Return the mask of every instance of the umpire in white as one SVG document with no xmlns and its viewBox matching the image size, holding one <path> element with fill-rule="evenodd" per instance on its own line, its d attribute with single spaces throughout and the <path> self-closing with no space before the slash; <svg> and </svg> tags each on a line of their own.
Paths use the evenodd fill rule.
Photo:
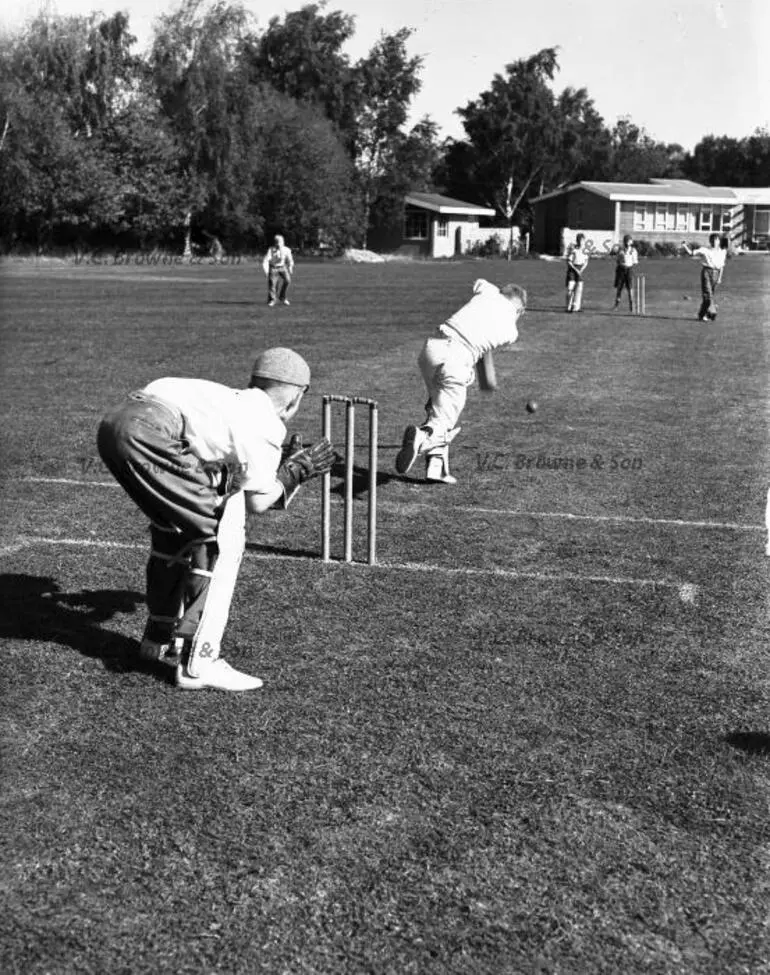
<svg viewBox="0 0 770 975">
<path fill-rule="evenodd" d="M 162 378 L 129 395 L 124 403 L 104 417 L 97 434 L 98 450 L 108 469 L 150 521 L 151 552 L 147 566 L 146 593 L 149 616 L 140 648 L 141 659 L 173 665 L 177 686 L 185 689 L 214 688 L 231 691 L 253 690 L 263 685 L 260 679 L 237 671 L 220 658 L 221 642 L 244 549 L 246 514 L 261 514 L 273 507 L 286 506 L 301 483 L 330 469 L 334 459 L 333 447 L 325 438 L 307 449 L 282 450 L 287 422 L 293 418 L 310 383 L 310 370 L 304 359 L 291 349 L 271 348 L 256 357 L 248 389 L 234 389 L 204 379 Z"/>
</svg>

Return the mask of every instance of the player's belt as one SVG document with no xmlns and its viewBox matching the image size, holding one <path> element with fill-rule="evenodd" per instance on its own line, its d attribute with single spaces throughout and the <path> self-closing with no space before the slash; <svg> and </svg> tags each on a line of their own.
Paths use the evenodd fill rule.
<svg viewBox="0 0 770 975">
<path fill-rule="evenodd" d="M 474 353 L 474 349 L 470 342 L 452 325 L 445 321 L 439 328 L 439 333 L 452 340 L 457 340 L 467 348 L 472 353 Z"/>
<path fill-rule="evenodd" d="M 136 401 L 153 403 L 163 408 L 182 424 L 184 423 L 184 418 L 180 409 L 175 405 L 154 394 L 149 394 L 141 390 L 137 390 L 129 394 L 129 398 Z"/>
</svg>

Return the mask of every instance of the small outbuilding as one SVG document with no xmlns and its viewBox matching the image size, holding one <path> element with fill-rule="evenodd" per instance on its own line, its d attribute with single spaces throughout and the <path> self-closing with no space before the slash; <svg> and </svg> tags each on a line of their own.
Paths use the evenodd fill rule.
<svg viewBox="0 0 770 975">
<path fill-rule="evenodd" d="M 494 217 L 496 210 L 451 198 L 440 194 L 420 192 L 410 192 L 405 196 L 402 222 L 400 226 L 387 228 L 373 227 L 368 234 L 368 246 L 375 251 L 438 258 L 458 256 L 466 253 L 474 242 L 499 231 L 484 231 L 480 226 L 480 221 Z"/>
</svg>

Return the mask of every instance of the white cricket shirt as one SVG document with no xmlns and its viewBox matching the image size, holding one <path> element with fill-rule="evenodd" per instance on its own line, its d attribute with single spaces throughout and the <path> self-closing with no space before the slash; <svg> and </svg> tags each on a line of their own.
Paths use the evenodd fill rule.
<svg viewBox="0 0 770 975">
<path fill-rule="evenodd" d="M 727 256 L 727 250 L 717 247 L 709 247 L 698 247 L 692 254 L 701 257 L 702 265 L 713 270 L 720 270 L 724 268 Z"/>
<path fill-rule="evenodd" d="M 488 351 L 503 345 L 514 343 L 518 337 L 517 322 L 520 306 L 512 302 L 502 294 L 496 286 L 483 279 L 477 279 L 473 286 L 473 297 L 448 319 L 444 325 L 440 327 L 440 331 L 451 336 L 453 331 L 459 334 L 471 349 L 476 360 L 480 358 Z"/>
<path fill-rule="evenodd" d="M 241 485 L 242 490 L 267 493 L 274 489 L 286 428 L 266 393 L 259 389 L 235 389 L 207 380 L 180 378 L 163 378 L 150 383 L 143 391 L 176 408 L 184 419 L 184 436 L 193 452 L 201 461 L 227 464 L 231 470 L 240 470 L 242 477 Z"/>
</svg>

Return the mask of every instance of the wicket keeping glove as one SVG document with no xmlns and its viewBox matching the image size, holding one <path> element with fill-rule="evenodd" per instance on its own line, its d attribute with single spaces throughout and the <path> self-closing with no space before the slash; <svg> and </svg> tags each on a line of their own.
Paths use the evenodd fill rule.
<svg viewBox="0 0 770 975">
<path fill-rule="evenodd" d="M 282 454 L 281 461 L 284 462 L 289 457 L 302 450 L 303 446 L 302 436 L 296 432 L 289 439 L 288 443 L 284 444 L 282 448 Z"/>
<path fill-rule="evenodd" d="M 336 460 L 336 454 L 332 445 L 328 439 L 324 438 L 309 448 L 302 449 L 288 457 L 281 463 L 276 474 L 277 479 L 284 486 L 284 494 L 288 497 L 304 482 L 329 471 Z"/>
</svg>

